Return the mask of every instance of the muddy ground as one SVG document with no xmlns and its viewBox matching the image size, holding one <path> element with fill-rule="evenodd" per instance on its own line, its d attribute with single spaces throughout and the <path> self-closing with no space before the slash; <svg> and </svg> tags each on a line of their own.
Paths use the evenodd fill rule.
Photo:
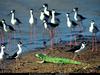
<svg viewBox="0 0 100 75">
<path fill-rule="evenodd" d="M 85 50 L 85 51 L 80 54 L 80 58 L 78 57 L 75 58 L 75 60 L 85 63 L 83 65 L 79 65 L 67 64 L 62 64 L 46 63 L 38 63 L 36 62 L 41 60 L 37 58 L 34 55 L 37 53 L 45 53 L 50 56 L 63 57 L 72 59 L 74 55 L 73 53 L 65 52 L 66 50 L 71 49 L 68 46 L 60 44 L 59 46 L 59 44 L 55 45 L 55 48 L 51 50 L 52 49 L 46 48 L 41 49 L 43 48 L 41 48 L 35 51 L 32 51 L 23 55 L 18 59 L 14 60 L 4 60 L 0 66 L 0 73 L 35 73 L 33 72 L 38 73 L 100 73 L 100 43 L 98 43 L 97 46 L 98 50 L 93 52 L 91 50 L 91 44 L 88 44 L 88 45 Z"/>
</svg>

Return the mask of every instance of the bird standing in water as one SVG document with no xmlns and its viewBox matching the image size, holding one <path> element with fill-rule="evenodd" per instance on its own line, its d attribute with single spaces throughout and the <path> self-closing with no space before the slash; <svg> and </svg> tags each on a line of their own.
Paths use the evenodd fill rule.
<svg viewBox="0 0 100 75">
<path fill-rule="evenodd" d="M 89 28 L 89 32 L 93 33 L 92 34 L 92 51 L 93 51 L 97 50 L 96 41 L 97 43 L 96 38 L 96 33 L 100 31 L 99 30 L 95 24 L 95 21 L 93 20 L 91 20 L 91 24 Z"/>
<path fill-rule="evenodd" d="M 19 32 L 21 32 L 20 25 L 18 25 L 22 23 L 19 19 L 15 17 L 15 10 L 11 10 L 10 15 L 11 13 L 11 24 L 13 25 L 17 25 L 19 30 Z"/>
<path fill-rule="evenodd" d="M 36 25 L 37 21 L 38 20 L 34 17 L 33 10 L 34 9 L 30 9 L 30 16 L 29 20 L 30 28 L 30 42 L 32 42 L 33 36 L 32 38 L 33 34 L 33 29 L 34 31 L 34 35 L 35 37 L 35 26 L 33 28 L 33 24 L 34 25 Z M 34 39 L 35 39 L 36 38 L 34 38 Z"/>
<path fill-rule="evenodd" d="M 73 27 L 74 29 L 78 24 L 70 19 L 70 16 L 68 12 L 66 15 L 67 20 L 67 24 L 68 28 L 70 28 L 71 33 L 70 42 L 70 48 L 72 45 L 72 40 L 71 42 L 72 36 Z M 75 45 L 76 43 L 76 36 L 75 38 Z"/>
<path fill-rule="evenodd" d="M 73 9 L 74 14 L 74 18 L 75 20 L 78 24 L 80 28 L 81 33 L 83 30 L 82 21 L 86 19 L 86 18 L 79 14 L 78 13 L 78 8 L 77 7 Z"/>
</svg>

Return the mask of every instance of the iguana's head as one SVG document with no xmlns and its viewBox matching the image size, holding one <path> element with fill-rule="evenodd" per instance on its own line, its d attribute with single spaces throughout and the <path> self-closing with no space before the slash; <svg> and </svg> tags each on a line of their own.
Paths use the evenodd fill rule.
<svg viewBox="0 0 100 75">
<path fill-rule="evenodd" d="M 46 55 L 43 54 L 35 54 L 35 56 L 41 59 Z"/>
</svg>

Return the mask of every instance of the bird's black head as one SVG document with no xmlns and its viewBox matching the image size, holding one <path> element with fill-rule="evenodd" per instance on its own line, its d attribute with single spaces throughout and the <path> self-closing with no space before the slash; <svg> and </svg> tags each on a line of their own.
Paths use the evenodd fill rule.
<svg viewBox="0 0 100 75">
<path fill-rule="evenodd" d="M 6 22 L 4 21 L 6 20 L 2 19 L 2 23 Z"/>
<path fill-rule="evenodd" d="M 32 7 L 30 10 L 33 11 Z"/>
<path fill-rule="evenodd" d="M 15 12 L 14 8 L 12 11 L 11 9 L 11 13 L 14 13 Z"/>
<path fill-rule="evenodd" d="M 18 44 L 22 45 L 22 40 L 21 42 L 19 39 Z"/>
<path fill-rule="evenodd" d="M 76 7 L 72 10 L 74 11 L 78 11 L 78 7 Z"/>
<path fill-rule="evenodd" d="M 69 16 L 70 13 L 66 13 L 66 16 Z"/>
<path fill-rule="evenodd" d="M 1 47 L 4 48 L 5 48 L 6 44 L 5 43 L 1 43 Z"/>
<path fill-rule="evenodd" d="M 44 2 L 43 7 L 48 7 L 48 5 L 49 4 L 45 3 Z"/>
<path fill-rule="evenodd" d="M 93 19 L 89 22 L 95 22 Z"/>
<path fill-rule="evenodd" d="M 86 41 L 82 41 L 81 45 L 82 44 L 86 44 L 85 45 L 87 44 Z"/>
<path fill-rule="evenodd" d="M 3 43 L 1 43 L 1 46 L 5 46 L 5 44 Z"/>
</svg>

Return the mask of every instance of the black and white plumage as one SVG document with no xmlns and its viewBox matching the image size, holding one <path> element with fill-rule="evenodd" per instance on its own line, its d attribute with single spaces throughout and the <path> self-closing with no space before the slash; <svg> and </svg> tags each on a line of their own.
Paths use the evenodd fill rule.
<svg viewBox="0 0 100 75">
<path fill-rule="evenodd" d="M 97 34 L 95 33 L 99 32 L 99 30 L 95 24 L 95 21 L 93 20 L 91 20 L 91 24 L 89 28 L 89 32 Z"/>
<path fill-rule="evenodd" d="M 78 24 L 72 20 L 70 18 L 70 14 L 68 13 L 66 14 L 67 22 L 67 26 L 71 29 L 77 26 Z"/>
<path fill-rule="evenodd" d="M 18 47 L 18 51 L 13 54 L 13 55 L 8 57 L 8 59 L 17 59 L 22 52 L 22 47 L 21 49 L 22 43 L 20 40 L 17 45 Z"/>
<path fill-rule="evenodd" d="M 82 16 L 83 15 L 78 14 L 78 8 L 77 7 L 73 9 L 74 13 L 74 17 L 75 21 L 79 22 L 84 20 L 85 19 L 87 18 Z"/>
<path fill-rule="evenodd" d="M 51 14 L 52 12 L 52 14 L 51 18 L 50 23 L 57 25 L 61 24 L 60 23 L 60 20 L 56 17 L 55 13 L 56 13 L 55 9 L 52 9 Z"/>
<path fill-rule="evenodd" d="M 43 11 L 45 14 L 46 15 L 49 17 L 51 16 L 51 12 L 52 11 L 48 10 L 48 5 L 49 4 L 45 3 L 41 6 L 45 9 Z"/>
<path fill-rule="evenodd" d="M 82 51 L 83 51 L 86 46 L 86 42 L 84 40 L 83 42 L 76 46 L 75 45 L 72 49 L 65 51 L 67 52 L 78 53 Z"/>
<path fill-rule="evenodd" d="M 41 11 L 40 16 L 40 20 L 42 21 L 46 19 L 47 21 L 49 18 L 49 16 L 45 15 L 44 11 Z"/>
<path fill-rule="evenodd" d="M 11 31 L 15 31 L 15 30 L 11 25 L 7 25 L 4 19 L 2 19 L 3 29 L 5 32 Z"/>
<path fill-rule="evenodd" d="M 70 18 L 70 14 L 68 12 L 66 15 L 67 20 L 67 24 L 68 28 L 70 28 L 71 33 L 70 38 L 70 48 L 72 44 L 71 38 L 72 40 L 72 32 L 73 28 L 75 28 L 78 24 L 72 20 Z M 77 44 L 76 41 L 76 36 L 75 39 L 75 44 Z"/>
<path fill-rule="evenodd" d="M 44 20 L 43 23 L 45 29 L 50 30 L 51 30 L 58 26 L 58 24 L 54 24 L 49 22 L 46 20 Z"/>
<path fill-rule="evenodd" d="M 97 50 L 96 41 L 97 43 L 96 38 L 96 33 L 100 31 L 99 30 L 95 24 L 95 21 L 93 20 L 91 20 L 91 24 L 89 28 L 89 32 L 93 33 L 92 34 L 92 51 Z"/>
<path fill-rule="evenodd" d="M 45 2 L 42 6 L 43 9 L 44 7 L 43 11 L 46 16 L 51 17 L 52 15 L 52 11 L 50 10 L 48 10 L 48 4 L 46 3 Z M 61 14 L 62 13 L 55 12 L 55 16 L 57 16 Z"/>
<path fill-rule="evenodd" d="M 18 25 L 22 23 L 19 19 L 15 17 L 15 10 L 11 10 L 11 24 L 14 25 Z"/>
<path fill-rule="evenodd" d="M 57 24 L 48 23 L 48 21 L 46 20 L 44 20 L 43 23 L 45 29 L 49 31 L 50 35 L 51 43 L 51 50 L 53 48 L 53 44 L 54 40 L 53 41 L 54 35 L 54 28 L 55 28 L 59 25 Z"/>
<path fill-rule="evenodd" d="M 3 60 L 4 53 L 5 45 L 6 44 L 1 44 L 0 55 L 0 60 Z"/>
<path fill-rule="evenodd" d="M 37 23 L 37 19 L 35 18 L 33 13 L 33 9 L 30 9 L 30 15 L 29 22 L 31 26 Z"/>
</svg>

